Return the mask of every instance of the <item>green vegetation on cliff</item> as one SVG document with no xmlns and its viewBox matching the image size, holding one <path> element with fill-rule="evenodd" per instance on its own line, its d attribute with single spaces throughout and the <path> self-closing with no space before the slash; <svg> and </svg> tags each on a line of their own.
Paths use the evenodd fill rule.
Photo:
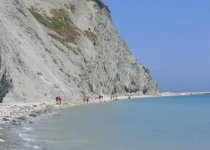
<svg viewBox="0 0 210 150">
<path fill-rule="evenodd" d="M 54 9 L 51 11 L 52 15 L 52 17 L 47 16 L 45 15 L 41 15 L 36 9 L 32 8 L 31 7 L 30 11 L 32 14 L 37 20 L 39 22 L 48 28 L 57 33 L 55 34 L 50 34 L 51 36 L 63 44 L 66 45 L 65 43 L 70 43 L 68 42 L 75 43 L 76 43 L 77 38 L 80 34 L 79 35 L 79 30 L 73 23 L 65 10 L 61 9 Z"/>
</svg>

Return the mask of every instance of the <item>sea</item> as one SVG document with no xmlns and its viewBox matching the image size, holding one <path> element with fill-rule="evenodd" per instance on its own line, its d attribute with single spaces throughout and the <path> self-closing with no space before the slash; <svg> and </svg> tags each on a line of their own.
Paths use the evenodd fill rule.
<svg viewBox="0 0 210 150">
<path fill-rule="evenodd" d="M 72 107 L 62 110 L 58 115 L 52 116 L 48 116 L 39 120 L 32 124 L 28 124 L 23 126 L 17 131 L 20 137 L 23 141 L 23 145 L 22 149 L 39 150 L 210 150 L 210 95 L 197 95 L 193 96 L 162 97 L 154 98 L 148 98 L 123 100 L 105 103 L 90 104 Z"/>
</svg>

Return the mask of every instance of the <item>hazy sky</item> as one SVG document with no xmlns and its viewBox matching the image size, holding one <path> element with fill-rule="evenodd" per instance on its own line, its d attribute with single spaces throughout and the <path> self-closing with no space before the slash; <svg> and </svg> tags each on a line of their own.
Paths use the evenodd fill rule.
<svg viewBox="0 0 210 150">
<path fill-rule="evenodd" d="M 104 0 L 111 10 L 113 21 L 123 39 L 125 40 L 135 56 L 140 62 L 150 69 L 153 76 L 157 81 L 162 91 L 210 91 L 210 0 Z"/>
</svg>

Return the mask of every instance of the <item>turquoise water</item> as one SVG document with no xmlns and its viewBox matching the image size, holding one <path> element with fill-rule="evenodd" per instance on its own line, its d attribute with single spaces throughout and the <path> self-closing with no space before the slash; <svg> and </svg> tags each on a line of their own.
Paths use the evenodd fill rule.
<svg viewBox="0 0 210 150">
<path fill-rule="evenodd" d="M 33 145 L 33 149 L 60 150 L 210 150 L 210 95 L 201 95 L 199 96 L 171 97 L 152 98 L 121 101 L 89 105 L 85 105 L 77 107 L 70 108 L 61 112 L 60 116 L 42 120 L 32 125 L 25 127 L 21 135 L 25 138 L 26 142 L 25 147 Z"/>
</svg>

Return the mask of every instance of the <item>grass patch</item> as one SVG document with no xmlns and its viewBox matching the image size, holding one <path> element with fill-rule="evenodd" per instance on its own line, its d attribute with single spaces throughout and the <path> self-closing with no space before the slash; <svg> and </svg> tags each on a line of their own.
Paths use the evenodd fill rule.
<svg viewBox="0 0 210 150">
<path fill-rule="evenodd" d="M 59 36 L 53 35 L 55 36 L 50 35 L 57 40 L 62 43 L 62 44 L 71 42 L 72 43 L 76 43 L 76 41 L 79 35 L 79 30 L 73 23 L 65 10 L 61 9 L 53 9 L 51 12 L 53 16 L 51 17 L 45 15 L 41 15 L 36 9 L 33 8 L 29 9 L 32 14 L 37 20 L 39 22 L 48 28 L 56 32 Z M 60 35 L 61 37 L 61 38 L 59 37 Z"/>
<path fill-rule="evenodd" d="M 61 43 L 67 48 L 70 50 L 72 50 L 73 53 L 77 55 L 78 55 L 78 53 L 75 49 L 68 45 L 68 43 L 64 40 L 66 39 L 64 39 L 61 37 L 60 37 L 57 35 L 50 33 L 49 34 L 50 36 L 55 39 Z"/>
<path fill-rule="evenodd" d="M 49 33 L 48 33 L 51 37 L 55 39 L 61 43 L 66 46 L 66 44 L 65 39 L 64 39 L 61 37 L 55 34 Z"/>
</svg>

